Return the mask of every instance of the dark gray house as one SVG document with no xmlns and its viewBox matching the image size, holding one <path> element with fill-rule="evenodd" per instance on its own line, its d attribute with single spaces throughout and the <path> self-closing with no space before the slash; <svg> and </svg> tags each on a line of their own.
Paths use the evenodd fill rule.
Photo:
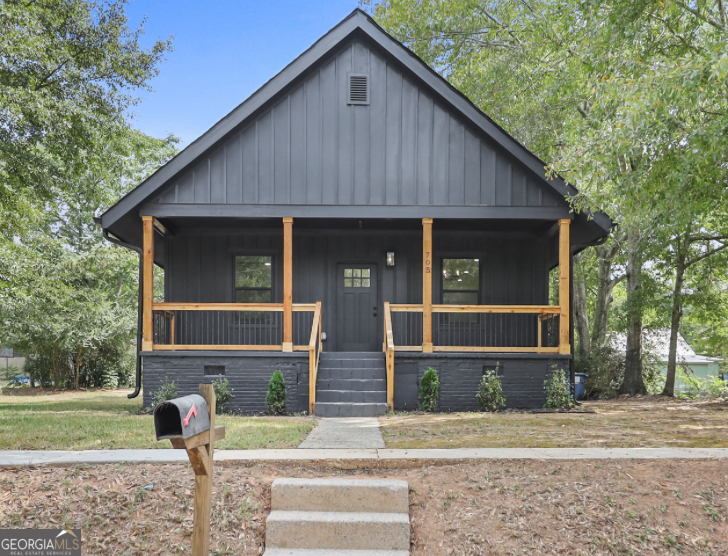
<svg viewBox="0 0 728 556">
<path fill-rule="evenodd" d="M 289 409 L 325 415 L 371 414 L 416 406 L 419 379 L 429 366 L 439 370 L 441 381 L 440 407 L 444 410 L 477 409 L 475 394 L 485 370 L 497 368 L 510 407 L 542 406 L 544 380 L 555 367 L 569 368 L 572 357 L 571 256 L 585 247 L 603 241 L 613 224 L 604 214 L 573 214 L 566 199 L 577 191 L 560 179 L 546 180 L 543 163 L 359 9 L 355 11 L 233 111 L 104 214 L 100 222 L 109 239 L 143 250 L 143 286 L 140 298 L 144 397 L 147 404 L 165 377 L 177 379 L 182 394 L 196 391 L 198 383 L 226 376 L 234 389 L 239 409 L 263 411 L 268 382 L 274 370 L 282 370 L 287 386 Z M 154 266 L 164 268 L 164 303 L 153 298 Z M 558 303 L 549 303 L 550 273 L 558 267 Z"/>
</svg>

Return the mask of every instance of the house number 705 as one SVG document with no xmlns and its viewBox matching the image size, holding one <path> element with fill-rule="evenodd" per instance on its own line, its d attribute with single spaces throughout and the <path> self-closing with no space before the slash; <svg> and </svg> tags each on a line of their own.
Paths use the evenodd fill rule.
<svg viewBox="0 0 728 556">
<path fill-rule="evenodd" d="M 430 252 L 425 252 L 425 272 L 427 273 L 431 273 L 431 269 Z"/>
</svg>

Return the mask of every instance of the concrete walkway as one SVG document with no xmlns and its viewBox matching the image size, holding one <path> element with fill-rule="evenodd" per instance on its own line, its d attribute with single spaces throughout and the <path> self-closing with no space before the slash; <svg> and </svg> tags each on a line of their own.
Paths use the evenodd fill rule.
<svg viewBox="0 0 728 556">
<path fill-rule="evenodd" d="M 356 449 L 384 449 L 385 445 L 379 426 L 379 421 L 377 417 L 356 417 L 354 418 L 321 418 L 316 425 L 300 445 L 298 449 Z"/>
<path fill-rule="evenodd" d="M 398 460 L 432 460 L 447 461 L 503 459 L 556 460 L 596 459 L 728 459 L 728 448 L 496 448 L 492 449 L 416 449 L 412 450 L 392 449 L 285 449 L 263 450 L 215 450 L 214 461 L 300 461 L 333 460 L 370 460 L 375 461 Z M 188 462 L 185 450 L 165 449 L 148 450 L 35 451 L 0 451 L 0 467 L 56 465 L 97 464 L 124 462 L 139 463 L 165 463 Z"/>
</svg>

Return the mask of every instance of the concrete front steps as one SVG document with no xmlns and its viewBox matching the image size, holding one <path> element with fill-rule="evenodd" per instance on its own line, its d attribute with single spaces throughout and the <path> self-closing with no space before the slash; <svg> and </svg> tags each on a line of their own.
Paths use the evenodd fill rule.
<svg viewBox="0 0 728 556">
<path fill-rule="evenodd" d="M 410 527 L 409 521 L 408 485 L 405 481 L 391 480 L 318 479 L 277 479 L 272 483 L 271 502 L 271 512 L 266 521 L 266 550 L 263 556 L 335 556 L 405 556 L 409 554 Z"/>
<path fill-rule="evenodd" d="M 322 352 L 318 370 L 315 415 L 322 417 L 373 417 L 385 414 L 387 410 L 386 397 L 386 367 L 385 354 L 381 352 Z"/>
</svg>

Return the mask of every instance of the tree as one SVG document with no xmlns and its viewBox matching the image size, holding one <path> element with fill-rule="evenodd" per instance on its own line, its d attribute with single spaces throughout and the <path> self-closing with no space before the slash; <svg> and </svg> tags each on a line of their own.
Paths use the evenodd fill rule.
<svg viewBox="0 0 728 556">
<path fill-rule="evenodd" d="M 11 344 L 31 357 L 34 379 L 54 382 L 57 387 L 68 386 L 74 387 L 125 384 L 131 376 L 133 367 L 133 341 L 136 324 L 136 279 L 134 258 L 121 249 L 99 243 L 84 253 L 73 253 L 62 242 L 40 235 L 30 244 L 1 243 L 0 270 L 0 320 Z"/>
<path fill-rule="evenodd" d="M 726 51 L 726 12 L 721 0 L 693 4 L 679 1 L 623 0 L 532 0 L 477 1 L 391 0 L 374 5 L 373 12 L 378 21 L 453 83 L 525 145 L 547 162 L 550 176 L 557 173 L 579 186 L 581 193 L 571 201 L 576 210 L 598 208 L 617 218 L 628 237 L 622 254 L 629 267 L 626 281 L 628 316 L 628 365 L 622 390 L 631 393 L 642 391 L 640 366 L 642 315 L 645 303 L 642 281 L 643 266 L 649 258 L 645 250 L 675 234 L 698 216 L 726 213 L 728 100 L 724 92 L 728 66 Z M 615 252 L 603 250 L 593 339 L 603 341 L 611 291 L 621 277 L 610 272 Z M 587 327 L 582 319 L 580 334 L 587 349 Z"/>
<path fill-rule="evenodd" d="M 171 39 L 156 41 L 150 49 L 141 48 L 138 41 L 144 29 L 129 30 L 124 12 L 126 0 L 96 2 L 89 0 L 7 0 L 0 4 L 0 107 L 0 229 L 5 237 L 13 237 L 45 213 L 88 193 L 90 182 L 85 179 L 107 164 L 108 145 L 124 141 L 129 135 L 126 112 L 136 101 L 129 93 L 141 88 L 149 88 L 148 81 L 158 73 L 157 67 L 166 51 L 171 49 Z"/>
</svg>

